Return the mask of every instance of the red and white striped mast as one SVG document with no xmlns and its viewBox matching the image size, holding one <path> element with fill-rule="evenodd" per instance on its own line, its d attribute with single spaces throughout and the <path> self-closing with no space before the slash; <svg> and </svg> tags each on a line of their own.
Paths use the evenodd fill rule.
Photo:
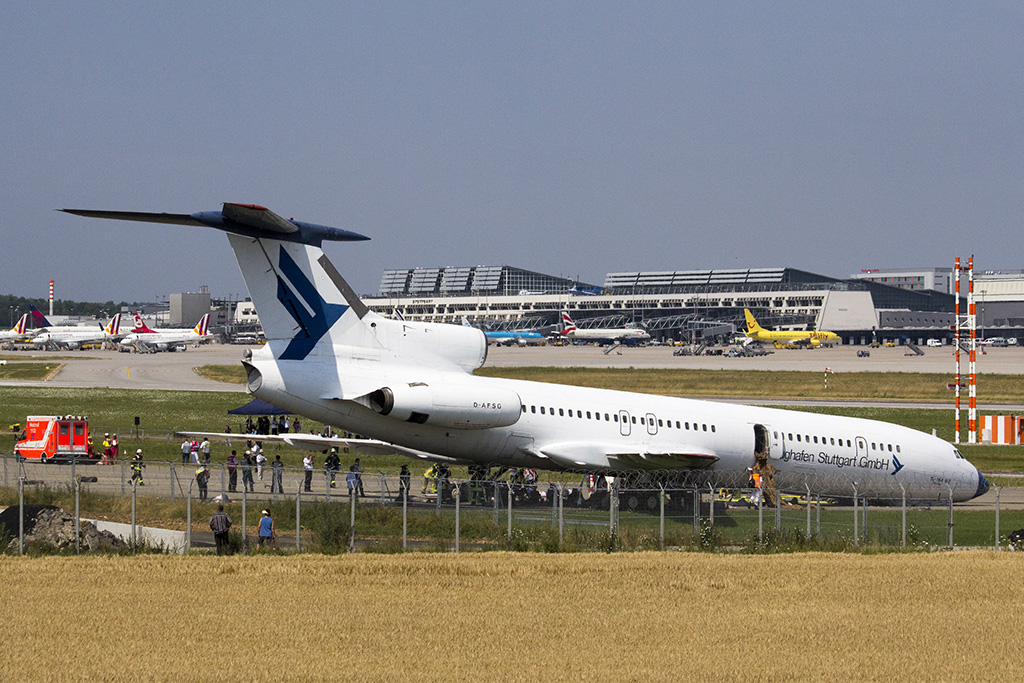
<svg viewBox="0 0 1024 683">
<path fill-rule="evenodd" d="M 960 395 L 961 363 L 960 359 L 961 343 L 969 332 L 968 354 L 969 358 L 968 381 L 968 443 L 973 444 L 977 443 L 977 404 L 976 381 L 976 351 L 977 345 L 976 326 L 977 320 L 974 296 L 973 255 L 968 260 L 967 271 L 968 279 L 967 316 L 961 316 L 960 297 L 960 284 L 961 260 L 958 256 L 955 260 L 954 276 L 955 280 L 955 305 L 956 341 L 955 357 L 956 361 L 955 396 L 955 428 L 954 443 L 961 443 L 961 400 Z"/>
<path fill-rule="evenodd" d="M 959 444 L 961 440 L 961 408 L 960 385 L 961 370 L 960 359 L 961 324 L 960 307 L 960 278 L 961 264 L 960 257 L 956 257 L 954 270 L 955 288 L 955 380 L 954 388 L 955 394 L 955 426 L 954 443 Z"/>
<path fill-rule="evenodd" d="M 49 290 L 48 294 L 49 308 L 49 316 L 52 317 L 54 316 L 54 281 L 52 278 L 49 282 Z"/>
</svg>

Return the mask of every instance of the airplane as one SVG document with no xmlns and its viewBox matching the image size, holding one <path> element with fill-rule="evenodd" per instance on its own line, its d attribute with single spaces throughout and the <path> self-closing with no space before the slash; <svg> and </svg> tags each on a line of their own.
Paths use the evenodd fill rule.
<svg viewBox="0 0 1024 683">
<path fill-rule="evenodd" d="M 588 328 L 584 329 L 578 328 L 567 311 L 562 311 L 561 318 L 564 328 L 558 333 L 568 339 L 615 343 L 624 343 L 649 340 L 651 335 L 645 330 L 640 328 Z"/>
<path fill-rule="evenodd" d="M 70 214 L 95 218 L 206 226 L 225 231 L 267 336 L 267 344 L 242 354 L 249 392 L 287 410 L 394 447 L 395 452 L 450 458 L 453 462 L 603 473 L 643 470 L 663 476 L 703 476 L 721 486 L 746 486 L 751 468 L 766 463 L 773 468 L 775 485 L 824 495 L 863 496 L 914 501 L 967 501 L 988 492 L 989 482 L 948 442 L 914 429 L 875 420 L 475 375 L 486 359 L 487 343 L 481 331 L 460 325 L 392 320 L 368 310 L 321 248 L 323 241 L 357 241 L 369 238 L 346 230 L 286 219 L 259 205 L 224 203 L 222 210 L 183 214 L 61 209 Z"/>
<path fill-rule="evenodd" d="M 27 338 L 32 335 L 32 331 L 27 326 L 29 314 L 26 313 L 21 316 L 18 321 L 10 330 L 6 330 L 0 331 L 0 342 L 6 343 L 20 341 Z"/>
<path fill-rule="evenodd" d="M 58 348 L 77 349 L 85 345 L 101 343 L 118 339 L 120 335 L 121 313 L 115 313 L 106 326 L 98 325 L 96 329 L 89 325 L 65 326 L 50 326 L 37 330 L 37 335 L 30 340 L 34 344 Z"/>
<path fill-rule="evenodd" d="M 771 342 L 780 348 L 793 348 L 802 346 L 818 347 L 823 341 L 830 342 L 838 342 L 842 340 L 836 333 L 827 331 L 778 331 L 766 330 L 759 325 L 750 310 L 745 308 L 744 313 L 746 319 L 747 327 L 744 333 L 750 340 L 758 342 Z"/>
<path fill-rule="evenodd" d="M 543 334 L 535 330 L 505 330 L 499 331 L 481 330 L 489 342 L 511 346 L 516 344 L 523 346 L 534 344 L 538 344 L 546 342 L 547 337 Z M 463 326 L 472 327 L 467 318 L 463 316 Z"/>
<path fill-rule="evenodd" d="M 129 333 L 121 340 L 119 345 L 122 350 L 133 348 L 144 351 L 172 351 L 180 345 L 191 343 L 197 343 L 209 337 L 208 331 L 209 313 L 205 314 L 194 328 L 169 328 L 154 330 L 147 326 L 139 314 L 135 312 L 134 317 L 135 325 Z"/>
</svg>

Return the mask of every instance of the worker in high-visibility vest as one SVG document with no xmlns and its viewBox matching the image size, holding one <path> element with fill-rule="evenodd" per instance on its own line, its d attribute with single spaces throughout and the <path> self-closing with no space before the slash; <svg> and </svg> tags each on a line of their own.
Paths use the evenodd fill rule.
<svg viewBox="0 0 1024 683">
<path fill-rule="evenodd" d="M 438 467 L 435 462 L 431 467 L 424 472 L 424 480 L 422 488 L 422 493 L 436 493 L 436 482 L 438 471 Z"/>
<path fill-rule="evenodd" d="M 144 485 L 142 473 L 142 468 L 146 466 L 142 462 L 143 449 L 137 449 L 131 461 L 131 468 L 132 472 L 131 477 L 131 481 L 133 485 L 145 486 Z"/>
<path fill-rule="evenodd" d="M 753 483 L 754 491 L 751 500 L 752 504 L 756 506 L 760 504 L 762 497 L 762 474 L 757 470 L 753 470 L 751 477 Z"/>
</svg>

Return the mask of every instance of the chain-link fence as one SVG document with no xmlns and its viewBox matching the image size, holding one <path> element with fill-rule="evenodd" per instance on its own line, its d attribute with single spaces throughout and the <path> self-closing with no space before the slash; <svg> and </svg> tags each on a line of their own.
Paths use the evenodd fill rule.
<svg viewBox="0 0 1024 683">
<path fill-rule="evenodd" d="M 400 552 L 406 550 L 450 551 L 500 549 L 555 551 L 663 549 L 739 549 L 753 552 L 796 549 L 1015 547 L 1019 542 L 1013 532 L 1024 527 L 1024 479 L 994 478 L 991 493 L 970 503 L 952 503 L 952 497 L 925 502 L 908 500 L 898 488 L 896 495 L 863 497 L 852 487 L 847 496 L 817 493 L 836 490 L 809 480 L 765 491 L 714 478 L 713 473 L 619 473 L 615 476 L 477 467 L 466 476 L 454 476 L 444 467 L 429 469 L 425 474 L 313 470 L 271 465 L 260 467 L 149 462 L 138 468 L 125 459 L 104 466 L 95 462 L 45 463 L 2 457 L 5 504 L 49 503 L 74 512 L 77 540 L 81 501 L 85 498 L 89 515 L 105 509 L 132 529 L 125 540 L 132 551 L 144 543 L 178 551 L 214 546 L 208 521 L 220 503 L 233 519 L 230 548 L 247 552 L 257 544 L 260 513 L 266 508 L 274 520 L 277 550 Z M 139 531 L 136 523 L 140 504 L 145 518 L 159 519 L 182 538 L 155 542 L 155 530 Z M 23 551 L 25 532 L 8 524 L 9 549 Z"/>
</svg>

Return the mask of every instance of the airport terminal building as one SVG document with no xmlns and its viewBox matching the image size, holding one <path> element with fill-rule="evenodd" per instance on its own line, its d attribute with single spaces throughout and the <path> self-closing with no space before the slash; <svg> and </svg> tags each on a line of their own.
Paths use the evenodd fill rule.
<svg viewBox="0 0 1024 683">
<path fill-rule="evenodd" d="M 884 338 L 919 344 L 930 338 L 948 339 L 954 321 L 954 295 L 936 288 L 920 286 L 922 282 L 947 284 L 949 278 L 916 278 L 907 286 L 865 278 L 837 279 L 789 267 L 716 270 L 609 273 L 601 286 L 506 266 L 416 268 L 384 271 L 378 295 L 365 298 L 368 307 L 384 315 L 400 315 L 410 320 L 470 324 L 496 330 L 544 328 L 558 324 L 560 311 L 568 311 L 579 327 L 614 327 L 643 324 L 655 339 L 691 341 L 711 336 L 728 338 L 745 328 L 743 309 L 749 308 L 763 326 L 779 329 L 819 329 L 837 332 L 846 344 L 861 344 Z M 1024 276 L 1019 299 L 1024 303 Z"/>
</svg>

